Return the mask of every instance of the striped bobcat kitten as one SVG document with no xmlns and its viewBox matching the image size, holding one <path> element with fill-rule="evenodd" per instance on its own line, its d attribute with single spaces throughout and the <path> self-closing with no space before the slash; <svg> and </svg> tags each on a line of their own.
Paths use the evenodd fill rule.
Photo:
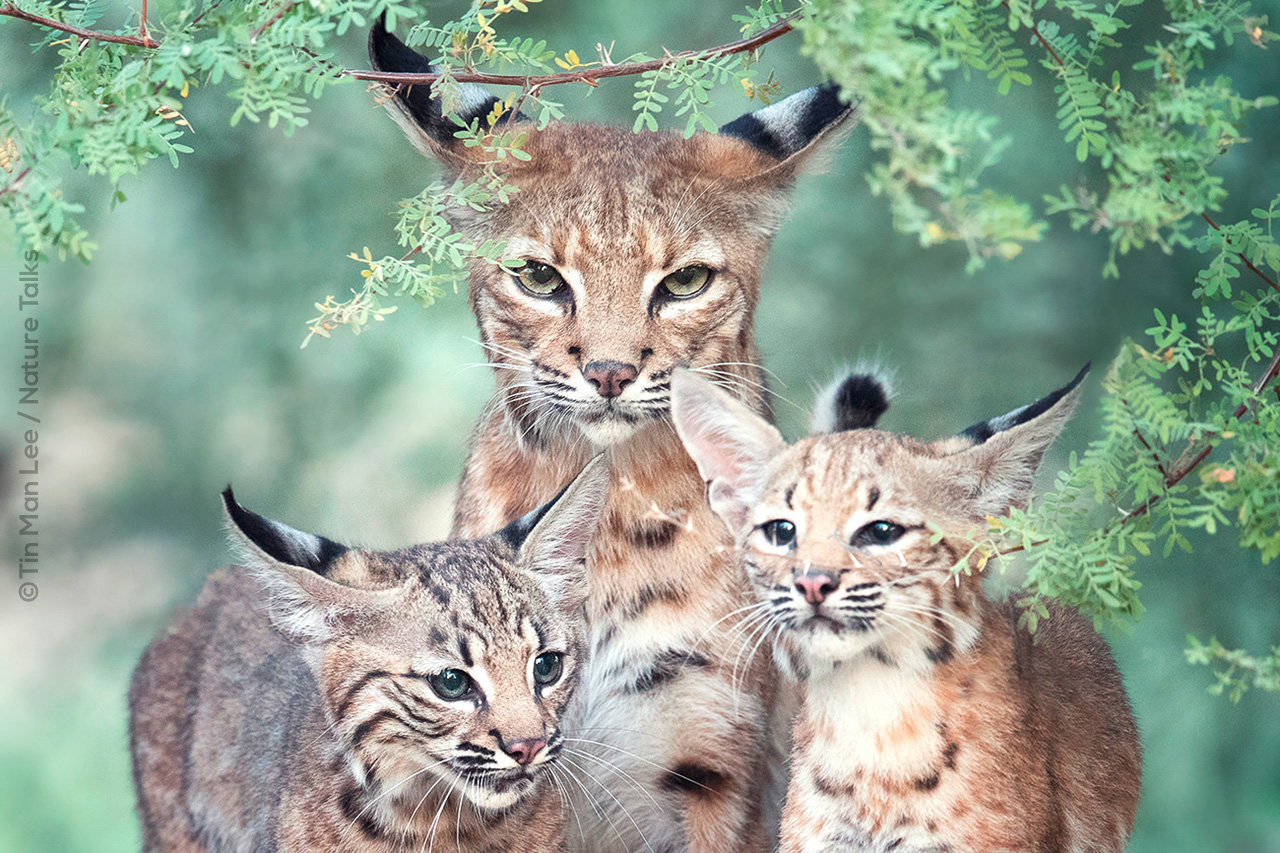
<svg viewBox="0 0 1280 853">
<path fill-rule="evenodd" d="M 527 162 L 506 158 L 502 176 L 519 190 L 510 203 L 486 212 L 450 211 L 454 221 L 477 244 L 499 239 L 525 265 L 515 274 L 487 263 L 473 266 L 468 295 L 497 380 L 498 392 L 475 428 L 457 505 L 454 534 L 465 537 L 500 525 L 548 499 L 591 454 L 606 448 L 614 486 L 588 561 L 589 656 L 570 726 L 598 751 L 581 769 L 595 778 L 577 791 L 577 808 L 593 851 L 764 851 L 770 846 L 761 801 L 771 768 L 785 769 L 782 753 L 768 743 L 776 675 L 766 659 L 734 672 L 741 641 L 734 612 L 748 603 L 750 592 L 723 526 L 706 506 L 700 477 L 669 424 L 670 374 L 679 365 L 720 377 L 756 411 L 766 410 L 751 325 L 766 251 L 802 162 L 852 114 L 832 87 L 817 87 L 740 118 L 713 134 L 632 133 L 623 128 L 554 122 L 539 131 L 528 122 Z M 418 147 L 467 182 L 484 153 L 461 143 L 427 85 L 397 90 L 387 105 Z M 383 71 L 426 72 L 431 65 L 378 24 L 369 39 L 373 65 Z M 488 115 L 495 99 L 477 86 L 461 86 L 457 110 L 466 121 Z"/>
<path fill-rule="evenodd" d="M 791 783 L 783 816 L 781 851 L 950 851 L 954 853 L 1122 851 L 1132 827 L 1140 789 L 1140 746 L 1130 707 L 1107 644 L 1078 613 L 1052 604 L 1035 640 L 1018 626 L 1015 607 L 987 600 L 978 573 L 954 575 L 950 570 L 967 551 L 963 534 L 1027 500 L 1035 470 L 1076 403 L 1084 370 L 1070 385 L 1028 406 L 971 427 L 957 437 L 930 443 L 867 428 L 814 435 L 788 447 L 775 429 L 735 399 L 695 376 L 678 374 L 673 381 L 675 423 L 709 485 L 709 501 L 733 532 L 759 600 L 757 617 L 777 638 L 779 655 L 803 685 L 803 704 L 795 725 Z M 853 376 L 829 395 L 816 421 L 840 429 L 871 426 L 888 405 L 882 384 L 867 376 Z"/>
<path fill-rule="evenodd" d="M 348 851 L 352 853 L 407 853 L 437 846 L 458 851 L 562 851 L 566 824 L 553 768 L 565 746 L 560 720 L 579 680 L 583 653 L 584 556 L 607 490 L 607 467 L 594 460 L 559 499 L 486 538 L 420 545 L 397 551 L 355 550 L 258 516 L 237 504 L 229 488 L 222 495 L 233 542 L 243 550 L 245 568 L 222 569 L 209 580 L 196 606 L 149 646 L 132 680 L 130 736 L 145 851 Z"/>
</svg>

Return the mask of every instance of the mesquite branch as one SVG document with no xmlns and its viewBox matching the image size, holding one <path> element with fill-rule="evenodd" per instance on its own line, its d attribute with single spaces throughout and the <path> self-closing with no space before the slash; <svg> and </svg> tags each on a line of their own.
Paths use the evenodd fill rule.
<svg viewBox="0 0 1280 853">
<path fill-rule="evenodd" d="M 674 62 L 713 59 L 729 55 L 753 51 L 792 30 L 794 25 L 791 19 L 786 19 L 750 38 L 740 40 L 709 49 L 671 53 L 659 59 L 608 65 L 598 65 L 547 75 L 512 75 L 465 71 L 448 75 L 455 81 L 465 83 L 518 86 L 532 89 L 553 85 L 578 82 L 592 84 L 601 79 L 641 74 L 661 69 Z M 430 84 L 443 76 L 438 73 L 396 73 L 346 69 L 342 74 L 359 80 L 413 85 Z"/>
<path fill-rule="evenodd" d="M 44 27 L 68 33 L 83 40 L 107 42 L 151 49 L 159 47 L 159 43 L 150 38 L 146 30 L 145 16 L 141 22 L 139 36 L 130 36 L 99 32 L 60 22 L 50 18 L 26 12 L 9 2 L 4 2 L 0 7 L 0 16 L 6 16 L 25 21 Z"/>
</svg>

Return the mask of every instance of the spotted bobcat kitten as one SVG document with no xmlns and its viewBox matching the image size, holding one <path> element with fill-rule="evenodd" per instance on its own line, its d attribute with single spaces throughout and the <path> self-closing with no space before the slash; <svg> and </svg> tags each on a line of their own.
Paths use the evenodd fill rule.
<svg viewBox="0 0 1280 853">
<path fill-rule="evenodd" d="M 978 573 L 954 575 L 948 570 L 965 554 L 964 533 L 1028 499 L 1035 470 L 1076 403 L 1084 370 L 1070 385 L 1028 406 L 971 427 L 957 437 L 929 443 L 868 428 L 814 435 L 788 447 L 775 429 L 733 398 L 695 376 L 680 374 L 672 380 L 677 428 L 709 485 L 709 501 L 733 532 L 758 597 L 758 617 L 772 626 L 783 659 L 802 683 L 803 703 L 795 727 L 791 782 L 784 810 L 781 851 L 949 851 L 953 853 L 1122 851 L 1133 823 L 1140 787 L 1140 747 L 1130 707 L 1107 644 L 1078 613 L 1052 604 L 1034 644 L 1011 605 L 988 601 Z M 870 427 L 888 403 L 874 378 L 851 377 L 816 418 L 820 424 Z"/>
<path fill-rule="evenodd" d="M 454 851 L 560 851 L 565 846 L 566 816 L 553 778 L 565 741 L 560 720 L 579 680 L 583 653 L 584 555 L 607 491 L 607 467 L 597 459 L 555 501 L 486 538 L 419 545 L 396 551 L 355 550 L 258 516 L 237 504 L 229 488 L 223 496 L 232 541 L 243 550 L 244 567 L 221 570 L 210 579 L 193 611 L 179 619 L 147 649 L 132 681 L 130 744 L 146 851 L 339 851 L 381 853 L 439 848 Z"/>
<path fill-rule="evenodd" d="M 474 244 L 501 240 L 508 254 L 525 262 L 515 273 L 485 262 L 473 266 L 468 293 L 498 390 L 475 428 L 458 499 L 454 535 L 467 536 L 499 526 L 544 501 L 591 455 L 604 449 L 614 475 L 608 505 L 588 559 L 589 656 L 569 727 L 596 755 L 581 762 L 576 809 L 591 851 L 693 851 L 708 853 L 764 852 L 770 845 L 762 802 L 771 768 L 784 768 L 783 756 L 768 741 L 773 710 L 775 672 L 763 654 L 746 667 L 737 622 L 750 593 L 724 527 L 705 504 L 701 478 L 669 425 L 670 371 L 684 365 L 716 375 L 759 412 L 766 409 L 752 326 L 764 257 L 802 163 L 852 115 L 832 86 L 806 90 L 732 122 L 713 134 L 632 133 L 624 128 L 554 122 L 541 129 L 520 121 L 529 160 L 505 159 L 502 176 L 519 190 L 510 203 L 480 214 L 468 209 L 447 212 Z M 466 182 L 473 179 L 484 152 L 464 145 L 427 85 L 398 90 L 386 103 L 417 146 Z M 378 25 L 369 38 L 373 64 L 386 72 L 428 71 L 429 63 Z M 450 99 L 460 118 L 485 120 L 495 99 L 479 87 L 465 85 Z"/>
</svg>

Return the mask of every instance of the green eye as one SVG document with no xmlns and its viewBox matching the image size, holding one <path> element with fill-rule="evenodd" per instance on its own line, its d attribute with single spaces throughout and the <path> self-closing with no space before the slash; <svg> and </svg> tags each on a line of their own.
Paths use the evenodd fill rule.
<svg viewBox="0 0 1280 853">
<path fill-rule="evenodd" d="M 552 266 L 535 261 L 527 261 L 516 273 L 517 279 L 523 288 L 534 295 L 543 296 L 549 296 L 556 292 L 565 285 L 564 279 Z"/>
<path fill-rule="evenodd" d="M 544 652 L 535 658 L 533 665 L 533 675 L 535 683 L 542 685 L 549 685 L 559 680 L 563 670 L 563 654 L 558 652 Z"/>
<path fill-rule="evenodd" d="M 464 671 L 450 668 L 428 677 L 428 683 L 440 698 L 450 701 L 461 699 L 472 692 L 474 685 L 471 678 Z"/>
<path fill-rule="evenodd" d="M 666 276 L 661 282 L 661 286 L 671 295 L 678 298 L 687 298 L 695 295 L 705 289 L 713 273 L 708 267 L 699 265 L 692 265 L 680 269 Z"/>
<path fill-rule="evenodd" d="M 782 519 L 778 519 L 764 523 L 760 528 L 769 543 L 777 547 L 788 547 L 795 543 L 796 535 L 796 528 L 792 522 Z"/>
<path fill-rule="evenodd" d="M 853 545 L 888 545 L 898 540 L 906 532 L 904 527 L 896 523 L 884 520 L 878 520 L 863 526 L 854 536 Z"/>
</svg>

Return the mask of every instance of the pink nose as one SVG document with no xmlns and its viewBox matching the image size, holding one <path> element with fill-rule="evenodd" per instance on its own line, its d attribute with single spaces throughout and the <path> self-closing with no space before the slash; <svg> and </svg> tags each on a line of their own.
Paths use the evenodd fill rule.
<svg viewBox="0 0 1280 853">
<path fill-rule="evenodd" d="M 514 759 L 519 765 L 524 766 L 530 765 L 547 744 L 544 738 L 527 738 L 508 742 L 501 742 L 501 746 L 504 752 Z"/>
<path fill-rule="evenodd" d="M 625 387 L 636 379 L 638 372 L 636 366 L 613 360 L 605 360 L 589 363 L 582 368 L 583 377 L 595 387 L 599 394 L 607 399 L 619 396 Z"/>
<path fill-rule="evenodd" d="M 837 587 L 836 579 L 830 574 L 823 572 L 807 572 L 794 577 L 795 588 L 804 595 L 806 601 L 813 605 L 821 604 Z"/>
</svg>

